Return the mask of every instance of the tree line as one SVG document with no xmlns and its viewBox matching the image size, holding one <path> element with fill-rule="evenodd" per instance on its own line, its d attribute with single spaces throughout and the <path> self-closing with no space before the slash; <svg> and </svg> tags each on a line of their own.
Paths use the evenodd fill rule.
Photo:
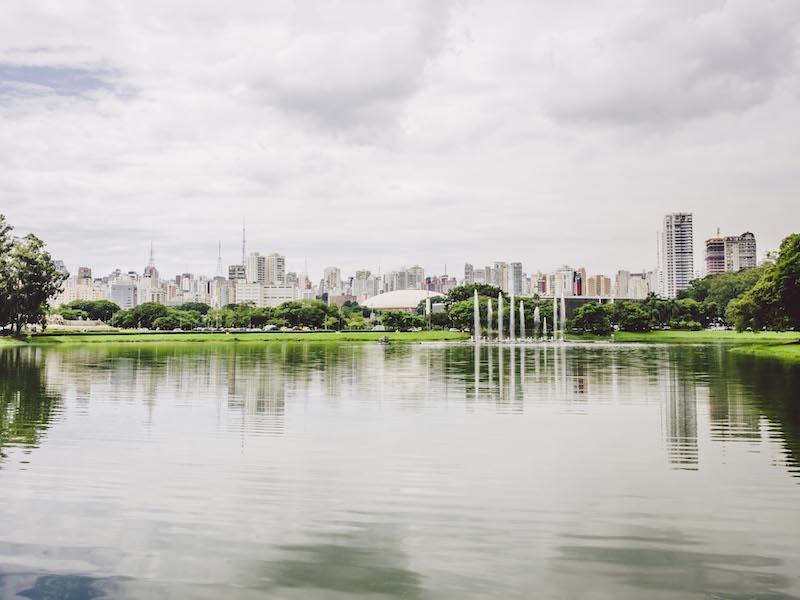
<svg viewBox="0 0 800 600">
<path fill-rule="evenodd" d="M 657 328 L 686 329 L 692 330 L 715 325 L 733 327 L 739 330 L 800 330 L 800 234 L 792 234 L 783 240 L 778 257 L 774 263 L 730 273 L 712 275 L 691 281 L 688 288 L 680 292 L 677 299 L 662 299 L 652 295 L 640 303 L 618 301 L 611 304 L 590 303 L 579 307 L 569 325 L 573 331 L 598 335 L 606 335 L 616 329 L 624 331 L 646 331 Z"/>
</svg>

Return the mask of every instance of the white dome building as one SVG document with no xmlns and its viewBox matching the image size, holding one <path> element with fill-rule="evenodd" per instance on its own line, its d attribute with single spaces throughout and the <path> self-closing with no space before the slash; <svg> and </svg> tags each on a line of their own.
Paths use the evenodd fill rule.
<svg viewBox="0 0 800 600">
<path fill-rule="evenodd" d="M 362 305 L 375 310 L 394 310 L 415 311 L 419 304 L 427 298 L 444 298 L 443 294 L 426 290 L 407 289 L 390 292 L 377 295 L 370 298 L 361 303 Z"/>
</svg>

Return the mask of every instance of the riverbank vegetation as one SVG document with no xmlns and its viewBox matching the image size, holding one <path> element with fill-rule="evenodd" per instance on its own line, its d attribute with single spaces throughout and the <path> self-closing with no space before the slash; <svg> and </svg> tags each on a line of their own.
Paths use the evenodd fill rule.
<svg viewBox="0 0 800 600">
<path fill-rule="evenodd" d="M 789 344 L 755 345 L 747 345 L 734 348 L 730 351 L 740 354 L 773 359 L 778 359 L 789 362 L 800 364 L 800 342 Z"/>
</svg>

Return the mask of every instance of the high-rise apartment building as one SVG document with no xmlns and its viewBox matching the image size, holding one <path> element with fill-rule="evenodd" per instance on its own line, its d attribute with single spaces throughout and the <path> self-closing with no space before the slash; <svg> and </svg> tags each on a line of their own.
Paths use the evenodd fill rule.
<svg viewBox="0 0 800 600">
<path fill-rule="evenodd" d="M 242 281 L 246 280 L 246 269 L 245 265 L 235 264 L 237 265 L 229 265 L 228 270 L 228 279 L 233 281 L 242 280 Z"/>
<path fill-rule="evenodd" d="M 493 279 L 491 284 L 501 289 L 505 292 L 509 292 L 509 265 L 505 262 L 496 261 L 491 269 Z"/>
<path fill-rule="evenodd" d="M 705 275 L 714 275 L 726 272 L 735 272 L 742 269 L 755 267 L 757 263 L 756 241 L 754 235 L 748 231 L 738 236 L 718 236 L 705 240 Z"/>
<path fill-rule="evenodd" d="M 725 238 L 717 236 L 717 237 L 710 238 L 705 241 L 705 275 L 715 275 L 725 272 Z"/>
<path fill-rule="evenodd" d="M 266 281 L 271 284 L 276 285 L 283 285 L 285 282 L 285 257 L 277 253 L 270 253 L 266 258 Z"/>
<path fill-rule="evenodd" d="M 465 263 L 464 268 L 464 285 L 470 285 L 475 283 L 475 274 L 473 265 L 469 263 Z"/>
<path fill-rule="evenodd" d="M 325 291 L 331 293 L 340 294 L 342 290 L 341 270 L 337 267 L 326 267 L 323 272 L 323 279 Z"/>
<path fill-rule="evenodd" d="M 590 277 L 588 277 L 587 286 L 587 291 L 585 295 L 592 297 L 607 297 L 611 296 L 611 279 L 606 276 L 598 274 Z"/>
<path fill-rule="evenodd" d="M 738 236 L 726 236 L 724 249 L 725 253 L 725 270 L 728 272 L 735 272 L 743 269 L 756 267 L 757 263 L 757 254 L 756 241 L 754 235 L 750 232 L 746 232 Z"/>
<path fill-rule="evenodd" d="M 248 283 L 265 283 L 267 279 L 267 266 L 266 257 L 262 256 L 257 252 L 252 252 L 247 255 L 245 263 L 245 278 Z"/>
<path fill-rule="evenodd" d="M 662 274 L 662 295 L 669 298 L 676 298 L 677 292 L 687 288 L 694 275 L 693 246 L 693 217 L 691 213 L 672 213 L 665 215 L 661 234 Z"/>
<path fill-rule="evenodd" d="M 521 295 L 524 293 L 524 289 L 523 285 L 524 279 L 522 267 L 522 263 L 518 262 L 512 262 L 509 266 L 509 292 L 517 295 Z"/>
</svg>

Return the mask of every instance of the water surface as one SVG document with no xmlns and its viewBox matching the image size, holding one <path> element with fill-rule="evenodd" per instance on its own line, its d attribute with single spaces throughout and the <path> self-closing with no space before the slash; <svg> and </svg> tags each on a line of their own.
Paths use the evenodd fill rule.
<svg viewBox="0 0 800 600">
<path fill-rule="evenodd" d="M 469 344 L 416 345 L 254 344 L 138 344 L 8 348 L 0 351 L 0 598 L 444 598 L 800 598 L 800 369 L 783 363 L 729 354 L 724 347 L 631 345 L 475 349 Z"/>
</svg>

